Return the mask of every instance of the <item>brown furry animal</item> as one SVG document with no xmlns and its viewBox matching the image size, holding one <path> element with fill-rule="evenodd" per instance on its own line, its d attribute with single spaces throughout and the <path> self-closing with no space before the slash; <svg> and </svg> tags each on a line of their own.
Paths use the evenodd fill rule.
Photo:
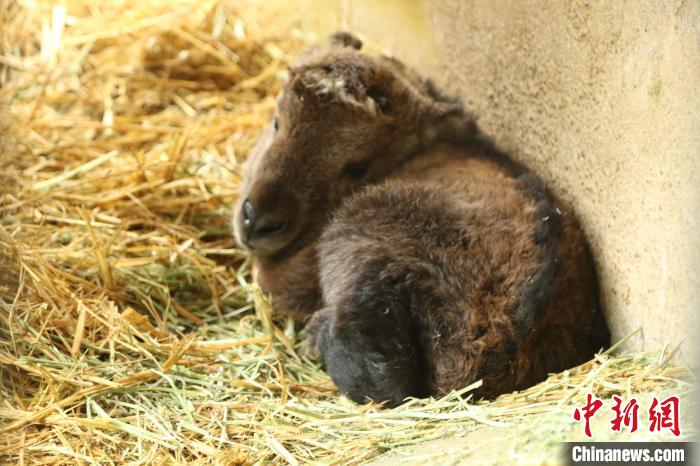
<svg viewBox="0 0 700 466">
<path fill-rule="evenodd" d="M 392 407 L 410 396 L 438 395 L 483 379 L 478 395 L 492 397 L 542 381 L 548 374 L 583 362 L 608 343 L 608 331 L 599 307 L 596 275 L 586 240 L 572 212 L 556 201 L 539 179 L 498 151 L 479 134 L 473 119 L 455 100 L 441 96 L 433 87 L 395 60 L 370 57 L 360 52 L 361 43 L 348 33 L 334 36 L 330 47 L 309 51 L 290 72 L 290 79 L 279 98 L 277 115 L 249 160 L 243 192 L 234 221 L 237 241 L 256 256 L 257 277 L 262 287 L 272 295 L 275 308 L 304 322 L 314 313 L 308 328 L 311 345 L 340 389 L 356 402 L 381 401 Z"/>
</svg>

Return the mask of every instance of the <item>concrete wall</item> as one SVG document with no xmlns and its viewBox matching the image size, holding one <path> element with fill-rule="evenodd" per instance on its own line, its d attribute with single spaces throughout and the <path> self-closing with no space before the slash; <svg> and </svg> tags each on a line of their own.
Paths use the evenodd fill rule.
<svg viewBox="0 0 700 466">
<path fill-rule="evenodd" d="M 339 28 L 351 29 L 427 73 L 440 85 L 461 96 L 478 115 L 485 131 L 497 142 L 544 177 L 559 195 L 573 202 L 590 236 L 603 284 L 603 298 L 615 339 L 641 327 L 643 331 L 628 342 L 630 348 L 658 349 L 665 343 L 681 346 L 683 360 L 695 353 L 696 345 L 692 322 L 700 311 L 700 189 L 700 0 L 632 2 L 445 0 L 299 0 L 305 28 L 320 35 Z"/>
</svg>

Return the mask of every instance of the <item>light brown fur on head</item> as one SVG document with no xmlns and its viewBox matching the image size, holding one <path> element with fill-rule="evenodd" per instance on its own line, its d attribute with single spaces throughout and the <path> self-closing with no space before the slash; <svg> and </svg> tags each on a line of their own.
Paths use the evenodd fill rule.
<svg viewBox="0 0 700 466">
<path fill-rule="evenodd" d="M 317 237 L 334 209 L 338 207 L 343 199 L 360 186 L 382 179 L 416 153 L 444 135 L 438 128 L 460 128 L 457 132 L 464 134 L 473 131 L 473 121 L 460 105 L 433 92 L 429 83 L 418 80 L 394 60 L 370 57 L 359 52 L 360 42 L 349 34 L 335 34 L 327 47 L 312 49 L 290 72 L 290 77 L 279 98 L 275 116 L 258 145 L 248 159 L 242 193 L 235 211 L 234 228 L 238 242 L 257 256 L 269 257 L 290 254 L 302 248 Z M 247 234 L 243 204 L 249 202 L 250 209 L 267 220 L 271 227 L 259 234 Z"/>
</svg>

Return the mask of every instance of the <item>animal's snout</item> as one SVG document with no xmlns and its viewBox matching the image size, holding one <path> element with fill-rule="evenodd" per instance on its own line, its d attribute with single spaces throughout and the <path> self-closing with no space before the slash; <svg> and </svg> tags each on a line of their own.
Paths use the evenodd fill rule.
<svg viewBox="0 0 700 466">
<path fill-rule="evenodd" d="M 244 233 L 246 241 L 251 241 L 273 236 L 284 232 L 287 226 L 287 221 L 274 213 L 266 212 L 258 207 L 257 209 L 249 199 L 245 199 L 241 207 L 241 216 Z"/>
<path fill-rule="evenodd" d="M 283 179 L 263 177 L 251 184 L 250 188 L 244 192 L 236 211 L 234 221 L 235 234 L 238 244 L 256 256 L 271 256 L 279 252 L 296 238 L 305 225 L 305 218 L 302 201 L 299 195 L 285 183 Z"/>
</svg>

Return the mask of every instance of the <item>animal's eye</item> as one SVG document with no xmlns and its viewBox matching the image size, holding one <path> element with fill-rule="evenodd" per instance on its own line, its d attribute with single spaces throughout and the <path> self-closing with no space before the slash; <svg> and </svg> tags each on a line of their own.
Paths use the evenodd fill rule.
<svg viewBox="0 0 700 466">
<path fill-rule="evenodd" d="M 278 116 L 275 116 L 273 120 L 273 127 L 275 132 L 277 132 L 279 128 L 279 120 Z"/>
<path fill-rule="evenodd" d="M 366 161 L 361 161 L 359 162 L 353 162 L 348 164 L 344 167 L 343 174 L 348 177 L 354 180 L 357 180 L 365 176 L 367 172 L 370 164 Z"/>
</svg>

